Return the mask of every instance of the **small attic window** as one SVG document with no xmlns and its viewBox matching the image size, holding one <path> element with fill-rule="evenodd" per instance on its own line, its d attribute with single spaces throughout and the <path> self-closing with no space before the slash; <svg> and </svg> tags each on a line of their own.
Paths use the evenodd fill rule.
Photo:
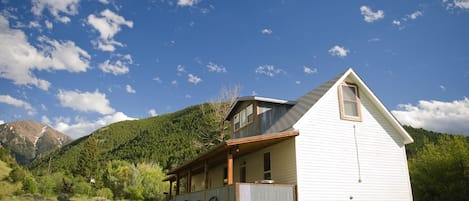
<svg viewBox="0 0 469 201">
<path fill-rule="evenodd" d="M 361 115 L 360 100 L 358 92 L 358 88 L 357 85 L 349 83 L 344 83 L 339 86 L 339 101 L 340 113 L 341 119 L 348 120 L 357 121 L 361 121 Z"/>
</svg>

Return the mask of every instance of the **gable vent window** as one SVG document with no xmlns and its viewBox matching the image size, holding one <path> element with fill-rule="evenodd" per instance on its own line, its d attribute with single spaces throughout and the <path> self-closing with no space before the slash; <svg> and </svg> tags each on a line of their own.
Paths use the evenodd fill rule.
<svg viewBox="0 0 469 201">
<path fill-rule="evenodd" d="M 361 115 L 360 100 L 358 92 L 358 88 L 356 84 L 345 83 L 339 86 L 339 101 L 340 113 L 341 119 L 348 120 L 357 121 L 361 121 Z"/>
</svg>

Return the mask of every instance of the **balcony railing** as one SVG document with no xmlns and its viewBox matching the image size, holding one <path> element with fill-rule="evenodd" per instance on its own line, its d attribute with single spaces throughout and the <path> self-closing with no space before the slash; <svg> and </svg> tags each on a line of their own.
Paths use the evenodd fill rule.
<svg viewBox="0 0 469 201">
<path fill-rule="evenodd" d="M 200 191 L 178 195 L 172 200 L 179 201 L 263 201 L 267 200 L 272 201 L 296 201 L 296 186 L 287 184 L 264 184 L 242 183 L 236 183 L 236 184 L 224 186 L 224 187 L 209 189 L 205 191 Z"/>
</svg>

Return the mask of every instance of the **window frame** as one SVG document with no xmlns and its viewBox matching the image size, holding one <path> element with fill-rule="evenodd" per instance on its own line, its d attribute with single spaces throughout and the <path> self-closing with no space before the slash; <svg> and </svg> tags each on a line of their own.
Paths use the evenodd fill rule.
<svg viewBox="0 0 469 201">
<path fill-rule="evenodd" d="M 361 102 L 358 85 L 354 83 L 344 82 L 338 86 L 338 95 L 339 103 L 340 119 L 345 120 L 362 122 Z M 352 103 L 355 103 L 357 111 L 357 116 L 347 115 L 345 111 L 345 105 L 344 101 L 346 101 L 353 102 L 349 100 L 344 100 L 343 87 L 353 87 L 355 91 L 355 101 Z"/>
<path fill-rule="evenodd" d="M 257 108 L 255 104 L 256 103 L 250 103 L 237 112 L 233 117 L 233 128 L 234 132 L 236 132 L 250 125 L 255 122 L 255 117 L 257 113 Z M 237 128 L 236 124 L 240 124 L 239 125 Z M 251 118 L 248 117 L 252 116 L 251 117 Z M 238 121 L 235 120 L 238 119 Z M 249 111 L 248 109 L 249 107 Z M 244 118 L 243 116 L 244 114 Z"/>
</svg>

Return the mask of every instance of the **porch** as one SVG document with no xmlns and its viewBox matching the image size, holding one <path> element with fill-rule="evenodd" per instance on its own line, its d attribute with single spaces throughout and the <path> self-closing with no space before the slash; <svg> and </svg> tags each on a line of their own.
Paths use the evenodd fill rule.
<svg viewBox="0 0 469 201">
<path fill-rule="evenodd" d="M 165 180 L 170 182 L 170 187 L 168 196 L 169 200 L 184 201 L 219 201 L 223 200 L 230 201 L 271 200 L 283 200 L 292 201 L 296 200 L 296 177 L 294 157 L 294 141 L 290 140 L 299 134 L 296 130 L 279 133 L 262 135 L 229 140 L 200 155 L 196 158 L 169 172 Z M 279 183 L 263 184 L 257 183 L 265 180 L 273 182 L 273 180 Z"/>
<path fill-rule="evenodd" d="M 267 200 L 272 201 L 296 201 L 296 186 L 287 184 L 265 184 L 243 183 L 235 183 L 237 184 L 227 185 L 222 187 L 210 189 L 208 190 L 189 193 L 178 195 L 171 200 L 173 201 L 263 201 Z"/>
</svg>

